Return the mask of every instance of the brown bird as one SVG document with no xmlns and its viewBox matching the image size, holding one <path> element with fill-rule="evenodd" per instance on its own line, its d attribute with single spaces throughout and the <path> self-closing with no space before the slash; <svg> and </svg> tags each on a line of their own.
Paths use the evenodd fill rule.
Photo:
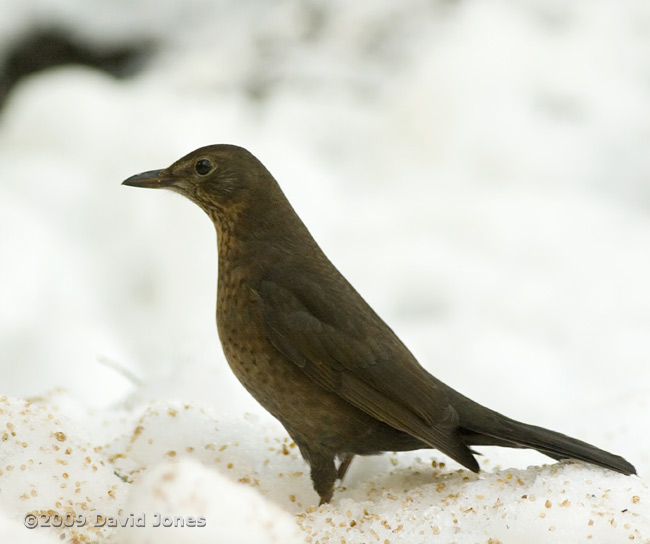
<svg viewBox="0 0 650 544">
<path fill-rule="evenodd" d="M 253 397 L 282 423 L 311 467 L 312 482 L 322 504 L 331 500 L 336 480 L 343 478 L 353 456 L 435 447 L 471 471 L 480 471 L 471 446 L 485 445 L 535 449 L 555 459 L 576 459 L 628 475 L 637 473 L 627 460 L 563 434 L 512 420 L 465 397 L 427 372 L 398 338 L 325 256 L 267 169 L 248 150 L 232 145 L 212 145 L 195 150 L 165 169 L 145 172 L 128 178 L 123 184 L 137 187 L 170 189 L 190 199 L 205 211 L 216 226 L 218 251 L 217 325 L 224 353 L 233 372 Z"/>
</svg>

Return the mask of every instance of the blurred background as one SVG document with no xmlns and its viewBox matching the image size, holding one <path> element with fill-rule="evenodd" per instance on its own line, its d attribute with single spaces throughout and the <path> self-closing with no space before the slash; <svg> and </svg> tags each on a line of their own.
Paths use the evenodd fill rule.
<svg viewBox="0 0 650 544">
<path fill-rule="evenodd" d="M 254 410 L 224 362 L 215 329 L 216 250 L 214 229 L 200 210 L 177 195 L 120 187 L 121 181 L 136 172 L 165 167 L 194 148 L 213 143 L 234 143 L 248 148 L 271 170 L 326 253 L 432 373 L 469 396 L 520 419 L 573 431 L 592 424 L 591 436 L 621 427 L 632 413 L 649 415 L 650 337 L 650 5 L 647 1 L 463 0 L 342 1 L 172 0 L 4 0 L 0 25 L 0 354 L 2 394 L 33 396 L 62 386 L 87 407 L 107 406 L 137 389 L 115 366 L 135 374 L 153 396 L 187 398 Z"/>
</svg>

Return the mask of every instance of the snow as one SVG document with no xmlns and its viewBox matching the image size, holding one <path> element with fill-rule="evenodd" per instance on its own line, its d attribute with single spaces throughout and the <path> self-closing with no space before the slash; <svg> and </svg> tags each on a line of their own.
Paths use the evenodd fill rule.
<svg viewBox="0 0 650 544">
<path fill-rule="evenodd" d="M 0 116 L 0 396 L 0 541 L 21 543 L 74 542 L 341 542 L 650 542 L 650 493 L 643 479 L 650 470 L 650 287 L 650 6 L 642 0 L 575 2 L 387 2 L 133 1 L 127 10 L 99 0 L 7 1 L 0 24 L 0 53 L 30 24 L 58 23 L 99 45 L 150 40 L 159 50 L 141 74 L 120 82 L 83 66 L 50 69 L 22 81 L 9 98 Z M 195 147 L 220 142 L 244 145 L 267 164 L 326 253 L 432 373 L 468 396 L 514 418 L 570 434 L 626 457 L 641 475 L 630 478 L 579 463 L 556 463 L 534 452 L 481 447 L 481 475 L 470 474 L 437 452 L 428 450 L 355 459 L 332 503 L 318 508 L 306 466 L 281 426 L 249 397 L 230 372 L 220 350 L 214 320 L 216 270 L 215 233 L 206 216 L 178 195 L 119 187 L 130 174 L 166 166 Z M 22 523 L 27 512 L 86 515 L 87 524 L 27 531 Z M 155 514 L 206 520 L 205 527 L 153 527 Z M 125 520 L 145 514 L 147 528 L 94 526 L 96 515 Z"/>
</svg>

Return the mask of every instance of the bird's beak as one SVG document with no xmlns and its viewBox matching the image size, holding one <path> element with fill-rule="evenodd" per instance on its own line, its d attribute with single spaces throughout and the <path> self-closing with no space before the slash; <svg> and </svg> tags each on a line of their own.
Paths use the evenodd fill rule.
<svg viewBox="0 0 650 544">
<path fill-rule="evenodd" d="M 165 170 L 152 170 L 132 176 L 121 183 L 124 185 L 145 188 L 167 188 L 172 184 L 173 180 L 170 178 L 164 175 Z"/>
</svg>

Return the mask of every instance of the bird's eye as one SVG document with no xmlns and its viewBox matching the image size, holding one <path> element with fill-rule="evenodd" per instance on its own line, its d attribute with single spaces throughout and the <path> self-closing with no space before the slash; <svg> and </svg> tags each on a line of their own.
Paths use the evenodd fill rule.
<svg viewBox="0 0 650 544">
<path fill-rule="evenodd" d="M 196 172 L 201 175 L 204 175 L 211 171 L 213 167 L 212 162 L 206 159 L 203 159 L 196 162 L 195 168 Z"/>
</svg>

